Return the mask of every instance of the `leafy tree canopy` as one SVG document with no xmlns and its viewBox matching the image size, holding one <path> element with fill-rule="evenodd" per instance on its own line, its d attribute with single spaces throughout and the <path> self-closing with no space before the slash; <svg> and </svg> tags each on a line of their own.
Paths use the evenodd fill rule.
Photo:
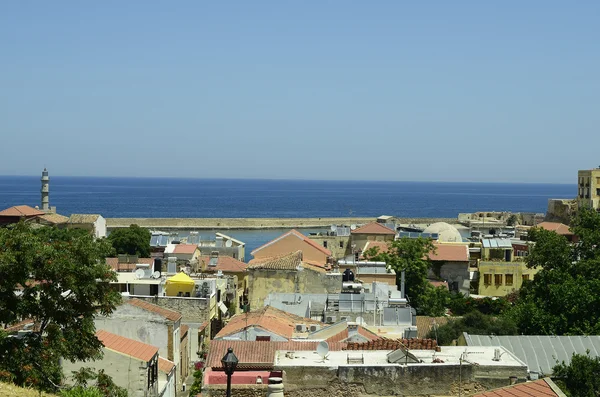
<svg viewBox="0 0 600 397">
<path fill-rule="evenodd" d="M 526 259 L 528 266 L 540 268 L 533 280 L 524 284 L 514 307 L 508 313 L 518 324 L 520 332 L 527 334 L 563 335 L 574 334 L 600 334 L 600 214 L 592 210 L 582 209 L 573 221 L 572 231 L 579 237 L 579 242 L 571 245 L 565 237 L 543 229 L 533 229 L 530 234 L 531 238 L 535 243 Z"/>
<path fill-rule="evenodd" d="M 149 230 L 134 224 L 127 228 L 120 228 L 112 231 L 108 237 L 108 239 L 118 254 L 138 255 L 140 257 L 150 257 L 150 244 L 151 234 Z"/>
<path fill-rule="evenodd" d="M 482 335 L 516 335 L 518 331 L 515 323 L 507 317 L 494 317 L 489 315 L 485 315 L 478 311 L 473 311 L 460 318 L 454 318 L 448 321 L 448 323 L 431 330 L 427 337 L 437 339 L 439 345 L 450 345 L 461 336 L 463 332 Z"/>
<path fill-rule="evenodd" d="M 9 325 L 25 319 L 32 319 L 36 324 L 32 331 L 22 338 L 9 337 L 5 332 L 0 332 L 0 376 L 21 386 L 31 386 L 45 390 L 54 390 L 61 380 L 60 358 L 75 361 L 99 357 L 101 353 L 101 342 L 95 337 L 94 314 L 110 315 L 120 300 L 120 295 L 109 287 L 109 282 L 116 280 L 116 275 L 105 263 L 105 258 L 113 249 L 105 239 L 95 240 L 90 234 L 64 233 L 57 231 L 33 231 L 23 222 L 7 228 L 0 229 L 0 318 L 4 324 Z"/>
<path fill-rule="evenodd" d="M 600 357 L 593 358 L 588 355 L 578 354 L 574 354 L 569 365 L 567 365 L 563 362 L 555 366 L 553 370 L 553 377 L 556 383 L 567 396 L 572 397 L 597 397 L 600 393 Z"/>
<path fill-rule="evenodd" d="M 397 285 L 400 286 L 401 272 L 405 269 L 405 278 L 406 294 L 411 301 L 411 305 L 421 312 L 429 311 L 425 306 L 432 307 L 432 303 L 440 293 L 434 289 L 427 280 L 428 271 L 430 267 L 429 254 L 435 250 L 431 239 L 418 238 L 414 239 L 405 237 L 389 243 L 389 247 L 387 252 L 380 252 L 377 246 L 366 250 L 363 255 L 367 260 L 384 261 L 396 272 L 397 278 Z M 431 312 L 437 312 L 437 302 L 431 310 Z"/>
</svg>

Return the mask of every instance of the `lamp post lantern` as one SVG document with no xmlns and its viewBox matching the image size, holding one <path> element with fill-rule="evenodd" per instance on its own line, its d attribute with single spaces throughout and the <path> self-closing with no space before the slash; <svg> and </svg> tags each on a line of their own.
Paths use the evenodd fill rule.
<svg viewBox="0 0 600 397">
<path fill-rule="evenodd" d="M 227 392 L 226 396 L 231 397 L 231 377 L 233 373 L 234 373 L 238 363 L 238 360 L 234 353 L 232 348 L 230 347 L 225 355 L 222 359 L 221 362 L 223 366 L 225 372 L 227 376 Z"/>
</svg>

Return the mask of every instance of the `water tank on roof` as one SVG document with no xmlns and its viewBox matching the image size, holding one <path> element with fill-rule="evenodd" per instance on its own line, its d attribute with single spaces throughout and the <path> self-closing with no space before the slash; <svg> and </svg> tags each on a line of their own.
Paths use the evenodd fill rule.
<svg viewBox="0 0 600 397">
<path fill-rule="evenodd" d="M 342 281 L 345 282 L 352 282 L 355 280 L 353 271 L 349 270 L 351 269 L 346 269 L 343 273 L 342 277 Z"/>
</svg>

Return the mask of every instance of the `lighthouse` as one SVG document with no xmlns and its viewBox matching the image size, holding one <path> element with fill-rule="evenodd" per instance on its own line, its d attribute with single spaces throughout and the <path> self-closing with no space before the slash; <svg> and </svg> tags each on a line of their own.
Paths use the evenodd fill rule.
<svg viewBox="0 0 600 397">
<path fill-rule="evenodd" d="M 42 173 L 41 184 L 41 210 L 46 212 L 50 211 L 49 200 L 49 177 L 48 172 L 46 168 L 45 167 Z"/>
</svg>

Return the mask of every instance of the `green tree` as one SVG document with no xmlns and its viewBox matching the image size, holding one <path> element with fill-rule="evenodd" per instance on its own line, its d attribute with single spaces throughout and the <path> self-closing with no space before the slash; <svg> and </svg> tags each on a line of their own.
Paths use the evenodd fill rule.
<svg viewBox="0 0 600 397">
<path fill-rule="evenodd" d="M 63 239 L 48 239 L 48 234 L 33 231 L 23 222 L 0 230 L 0 318 L 4 324 L 12 324 L 24 319 L 32 319 L 36 325 L 24 338 L 12 338 L 0 332 L 0 374 L 20 386 L 31 386 L 45 390 L 55 390 L 62 377 L 59 359 L 63 358 L 71 361 L 93 359 L 101 356 L 101 344 L 95 335 L 94 316 L 98 314 L 109 315 L 120 301 L 120 294 L 109 287 L 109 282 L 116 280 L 116 275 L 105 263 L 105 257 L 113 249 L 105 239 L 96 240 L 90 235 L 65 235 Z"/>
<path fill-rule="evenodd" d="M 374 247 L 365 251 L 363 255 L 367 260 L 384 261 L 396 272 L 397 284 L 400 287 L 401 273 L 403 269 L 405 272 L 405 277 L 406 295 L 411 299 L 411 304 L 419 311 L 423 312 L 427 294 L 430 298 L 437 293 L 431 290 L 432 287 L 427 280 L 428 272 L 431 266 L 429 259 L 429 255 L 435 248 L 431 239 L 418 238 L 414 239 L 404 237 L 389 243 L 389 247 L 387 252 L 379 252 L 378 248 Z"/>
<path fill-rule="evenodd" d="M 427 337 L 437 339 L 439 345 L 450 345 L 461 336 L 463 332 L 482 335 L 516 335 L 518 331 L 516 324 L 509 318 L 503 316 L 495 317 L 489 315 L 485 315 L 478 311 L 473 311 L 460 318 L 454 318 L 450 320 L 445 324 L 430 331 Z"/>
<path fill-rule="evenodd" d="M 581 354 L 574 354 L 569 365 L 567 365 L 563 362 L 556 365 L 553 369 L 553 377 L 556 383 L 567 396 L 572 397 L 597 397 L 600 393 L 600 357 L 591 358 L 589 354 L 585 355 Z"/>
<path fill-rule="evenodd" d="M 529 235 L 535 243 L 526 259 L 528 267 L 541 268 L 532 281 L 525 284 L 519 292 L 519 298 L 509 313 L 517 322 L 520 332 L 527 334 L 563 335 L 572 334 L 599 334 L 600 327 L 600 214 L 592 210 L 582 209 L 574 220 L 572 230 L 579 238 L 578 244 L 570 244 L 565 237 L 543 229 L 533 229 Z"/>
<path fill-rule="evenodd" d="M 150 244 L 151 234 L 149 230 L 138 226 L 138 225 L 133 224 L 126 228 L 120 228 L 112 231 L 108 237 L 108 239 L 118 254 L 122 254 L 137 255 L 141 257 L 150 257 Z"/>
</svg>

